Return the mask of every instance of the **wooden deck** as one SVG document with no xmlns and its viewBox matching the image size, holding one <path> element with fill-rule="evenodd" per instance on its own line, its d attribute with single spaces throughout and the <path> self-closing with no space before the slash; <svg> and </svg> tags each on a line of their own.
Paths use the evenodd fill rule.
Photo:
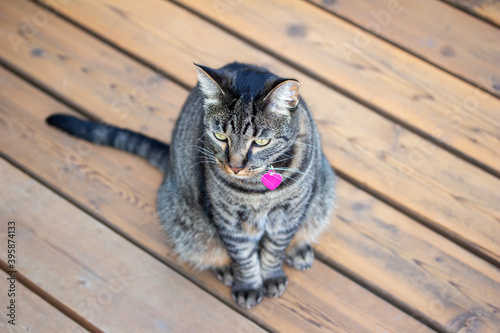
<svg viewBox="0 0 500 333">
<path fill-rule="evenodd" d="M 63 332 L 367 332 L 500 332 L 500 2 L 463 0 L 317 0 L 305 1 L 175 0 L 90 0 L 0 0 L 0 266 L 4 271 L 0 280 L 0 331 Z M 47 126 L 44 118 L 57 111 L 128 127 L 169 143 L 174 123 L 190 88 L 197 82 L 193 62 L 218 67 L 234 60 L 262 65 L 286 77 L 296 77 L 321 131 L 325 153 L 339 175 L 338 206 L 330 228 L 315 248 L 318 259 L 310 271 L 300 272 L 285 268 L 290 280 L 287 292 L 280 299 L 266 299 L 252 311 L 239 308 L 231 300 L 230 291 L 209 272 L 198 272 L 178 262 L 168 246 L 155 211 L 155 196 L 163 175 L 140 159 L 112 149 L 89 145 Z M 8 221 L 16 221 L 16 326 L 8 324 L 9 289 L 7 251 Z"/>
</svg>

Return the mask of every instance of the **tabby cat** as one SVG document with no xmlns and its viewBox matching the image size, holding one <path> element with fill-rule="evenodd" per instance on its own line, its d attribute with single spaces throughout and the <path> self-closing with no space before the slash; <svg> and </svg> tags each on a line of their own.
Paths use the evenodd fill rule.
<svg viewBox="0 0 500 333">
<path fill-rule="evenodd" d="M 66 115 L 53 115 L 47 119 L 48 123 L 80 138 L 99 144 L 111 146 L 142 156 L 166 174 L 158 193 L 157 207 L 159 216 L 167 232 L 171 246 L 181 259 L 201 269 L 212 269 L 221 281 L 232 288 L 233 300 L 243 307 L 250 308 L 261 302 L 263 296 L 276 297 L 283 294 L 287 285 L 287 278 L 282 269 L 283 261 L 299 270 L 311 268 L 314 256 L 311 246 L 328 223 L 335 197 L 335 174 L 321 151 L 320 138 L 309 110 L 299 93 L 299 84 L 296 80 L 281 78 L 261 67 L 233 62 L 219 69 L 197 66 L 199 83 L 190 94 L 177 121 L 170 146 L 140 134 L 108 125 L 85 121 Z M 276 177 L 274 185 L 280 184 L 272 191 L 265 184 L 264 174 Z"/>
</svg>

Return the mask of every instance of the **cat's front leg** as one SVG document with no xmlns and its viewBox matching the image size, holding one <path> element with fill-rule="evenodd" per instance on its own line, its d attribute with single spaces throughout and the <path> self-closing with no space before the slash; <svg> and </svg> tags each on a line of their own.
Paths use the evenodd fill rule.
<svg viewBox="0 0 500 333">
<path fill-rule="evenodd" d="M 246 308 L 252 308 L 261 302 L 264 293 L 258 253 L 258 242 L 262 234 L 249 236 L 234 230 L 227 229 L 225 230 L 220 230 L 220 236 L 233 262 L 232 264 L 234 283 L 232 289 L 232 296 L 234 301 L 239 305 Z"/>
<path fill-rule="evenodd" d="M 291 228 L 270 233 L 266 232 L 261 241 L 260 259 L 261 263 L 261 273 L 263 280 L 264 291 L 267 296 L 272 297 L 276 297 L 280 296 L 285 292 L 288 280 L 287 277 L 283 271 L 283 266 L 285 251 L 289 244 L 297 229 L 298 228 Z"/>
</svg>

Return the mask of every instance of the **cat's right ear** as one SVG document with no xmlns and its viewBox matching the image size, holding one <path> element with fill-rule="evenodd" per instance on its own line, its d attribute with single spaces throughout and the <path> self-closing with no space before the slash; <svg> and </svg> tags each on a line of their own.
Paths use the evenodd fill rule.
<svg viewBox="0 0 500 333">
<path fill-rule="evenodd" d="M 280 83 L 271 90 L 263 100 L 268 110 L 278 113 L 288 115 L 290 111 L 297 107 L 299 100 L 299 95 L 300 85 L 298 81 L 292 79 L 288 79 Z"/>
<path fill-rule="evenodd" d="M 197 74 L 200 87 L 205 98 L 205 105 L 218 104 L 225 95 L 224 91 L 221 86 L 224 84 L 224 77 L 215 70 L 214 69 L 196 64 L 194 64 L 197 69 Z"/>
</svg>

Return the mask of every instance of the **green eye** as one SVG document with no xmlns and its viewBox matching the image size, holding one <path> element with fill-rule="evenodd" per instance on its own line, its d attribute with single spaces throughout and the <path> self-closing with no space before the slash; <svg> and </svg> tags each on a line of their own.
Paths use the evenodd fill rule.
<svg viewBox="0 0 500 333">
<path fill-rule="evenodd" d="M 254 142 L 255 144 L 259 146 L 263 146 L 267 145 L 270 141 L 270 139 L 256 139 Z"/>
<path fill-rule="evenodd" d="M 227 139 L 228 138 L 224 135 L 220 133 L 215 133 L 214 131 L 214 135 L 218 140 L 222 141 L 226 141 Z"/>
</svg>

